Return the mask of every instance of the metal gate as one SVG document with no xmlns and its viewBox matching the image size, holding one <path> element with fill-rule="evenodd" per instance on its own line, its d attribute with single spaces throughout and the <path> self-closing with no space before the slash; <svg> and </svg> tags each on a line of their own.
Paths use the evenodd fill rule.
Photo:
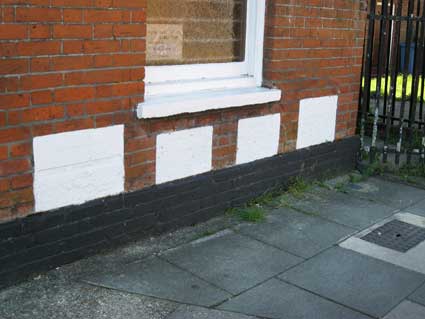
<svg viewBox="0 0 425 319">
<path fill-rule="evenodd" d="M 368 156 L 371 161 L 380 160 L 393 163 L 397 166 L 420 162 L 425 163 L 425 135 L 424 90 L 425 82 L 423 78 L 425 74 L 424 47 L 425 43 L 425 0 L 370 0 L 368 20 L 366 35 L 362 77 L 362 88 L 359 100 L 360 104 L 359 126 L 361 138 L 362 153 Z"/>
</svg>

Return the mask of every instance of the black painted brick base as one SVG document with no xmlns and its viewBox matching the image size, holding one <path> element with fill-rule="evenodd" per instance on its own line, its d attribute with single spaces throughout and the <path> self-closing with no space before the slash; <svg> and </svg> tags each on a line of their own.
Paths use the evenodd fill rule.
<svg viewBox="0 0 425 319">
<path fill-rule="evenodd" d="M 195 224 L 223 214 L 227 208 L 242 204 L 259 195 L 268 189 L 287 184 L 291 177 L 300 175 L 306 178 L 315 178 L 321 175 L 336 175 L 355 168 L 359 142 L 357 136 L 333 143 L 329 143 L 281 155 L 247 164 L 211 172 L 177 181 L 151 187 L 138 191 L 93 201 L 85 204 L 34 215 L 4 224 L 0 224 L 0 288 L 12 284 L 37 272 L 42 272 L 93 254 L 111 247 L 153 234 L 165 232 L 180 227 Z"/>
</svg>

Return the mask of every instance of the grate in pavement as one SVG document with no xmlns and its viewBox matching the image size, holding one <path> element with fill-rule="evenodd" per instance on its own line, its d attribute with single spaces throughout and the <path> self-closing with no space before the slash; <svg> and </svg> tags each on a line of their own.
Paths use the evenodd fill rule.
<svg viewBox="0 0 425 319">
<path fill-rule="evenodd" d="M 407 223 L 403 222 L 399 220 L 393 220 L 389 222 L 369 233 L 360 239 L 362 239 L 375 244 L 384 247 L 401 252 L 406 252 L 419 244 L 425 240 L 425 228 L 420 227 Z"/>
</svg>

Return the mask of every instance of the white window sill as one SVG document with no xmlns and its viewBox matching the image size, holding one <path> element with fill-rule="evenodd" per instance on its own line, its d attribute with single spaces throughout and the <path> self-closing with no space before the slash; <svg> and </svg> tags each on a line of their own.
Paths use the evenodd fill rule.
<svg viewBox="0 0 425 319">
<path fill-rule="evenodd" d="M 243 88 L 236 88 L 217 90 L 208 90 L 175 95 L 151 96 L 147 96 L 144 102 L 139 104 L 137 108 L 137 115 L 139 119 L 157 118 L 171 116 L 179 114 L 200 112 L 210 110 L 221 109 L 267 103 L 281 100 L 281 90 L 277 89 L 272 89 L 261 87 L 245 87 Z"/>
</svg>

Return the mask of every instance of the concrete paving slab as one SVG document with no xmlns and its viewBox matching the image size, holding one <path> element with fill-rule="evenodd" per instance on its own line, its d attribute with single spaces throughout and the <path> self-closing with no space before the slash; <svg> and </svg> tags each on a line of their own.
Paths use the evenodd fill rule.
<svg viewBox="0 0 425 319">
<path fill-rule="evenodd" d="M 334 247 L 320 254 L 281 275 L 280 278 L 288 282 L 367 314 L 381 318 L 424 283 L 425 277 L 421 274 L 369 257 L 342 248 Z"/>
<path fill-rule="evenodd" d="M 184 305 L 179 307 L 176 311 L 169 315 L 166 319 L 255 319 L 255 317 L 249 316 L 242 314 L 230 312 L 204 308 L 200 307 L 190 306 Z"/>
<path fill-rule="evenodd" d="M 320 216 L 334 222 L 360 230 L 365 228 L 393 214 L 395 209 L 380 203 L 358 198 L 341 192 L 332 191 L 321 188 L 305 194 L 303 198 L 299 199 L 294 198 L 288 201 L 288 205 L 303 212 L 314 215 Z"/>
<path fill-rule="evenodd" d="M 425 217 L 425 200 L 423 200 L 417 203 L 412 206 L 406 208 L 405 211 L 418 215 Z"/>
<path fill-rule="evenodd" d="M 58 276 L 50 275 L 50 276 L 31 281 L 0 291 L 0 318 L 5 319 L 127 319 L 165 319 L 167 315 L 176 309 L 178 305 L 172 302 L 135 294 L 92 286 L 81 282 L 58 280 Z"/>
<path fill-rule="evenodd" d="M 345 189 L 348 193 L 361 198 L 369 199 L 374 201 L 378 201 L 394 208 L 401 209 L 411 206 L 425 199 L 425 190 L 398 183 L 395 183 L 377 178 L 370 178 L 365 181 L 357 183 L 351 183 L 346 186 Z"/>
<path fill-rule="evenodd" d="M 239 232 L 247 235 L 301 257 L 305 258 L 309 258 L 326 249 L 336 244 L 342 239 L 354 233 L 355 229 L 331 222 L 322 218 L 301 213 L 288 208 L 279 208 L 268 215 L 265 222 L 257 224 L 242 224 L 238 229 Z"/>
<path fill-rule="evenodd" d="M 421 287 L 412 294 L 408 299 L 414 302 L 422 305 L 425 306 L 425 285 L 424 285 Z"/>
<path fill-rule="evenodd" d="M 230 297 L 229 294 L 182 270 L 159 258 L 155 257 L 142 262 L 128 265 L 127 269 L 120 273 L 112 273 L 96 275 L 89 277 L 84 281 L 98 286 L 160 298 L 185 303 L 204 306 L 211 306 L 223 301 Z"/>
<path fill-rule="evenodd" d="M 425 227 L 425 218 L 423 217 L 407 213 L 398 213 L 393 217 L 378 223 L 375 225 L 361 232 L 341 243 L 340 246 L 347 249 L 375 258 L 385 261 L 392 264 L 425 274 L 425 241 L 405 252 L 401 252 L 371 243 L 362 239 L 362 237 L 391 220 L 396 219 L 406 223 L 421 227 Z"/>
<path fill-rule="evenodd" d="M 365 319 L 369 317 L 327 300 L 301 289 L 276 279 L 272 279 L 264 283 L 219 306 L 220 309 L 241 312 L 267 318 L 292 319 L 306 318 L 327 319 Z"/>
<path fill-rule="evenodd" d="M 409 301 L 404 301 L 387 315 L 383 318 L 386 319 L 421 319 L 425 318 L 425 307 L 411 302 Z"/>
<path fill-rule="evenodd" d="M 195 274 L 201 278 L 233 294 L 237 294 L 262 282 L 273 276 L 278 274 L 302 261 L 302 259 L 295 256 L 241 235 L 232 233 L 225 233 L 220 236 L 216 236 L 189 244 L 165 253 L 163 257 L 172 263 Z"/>
</svg>

